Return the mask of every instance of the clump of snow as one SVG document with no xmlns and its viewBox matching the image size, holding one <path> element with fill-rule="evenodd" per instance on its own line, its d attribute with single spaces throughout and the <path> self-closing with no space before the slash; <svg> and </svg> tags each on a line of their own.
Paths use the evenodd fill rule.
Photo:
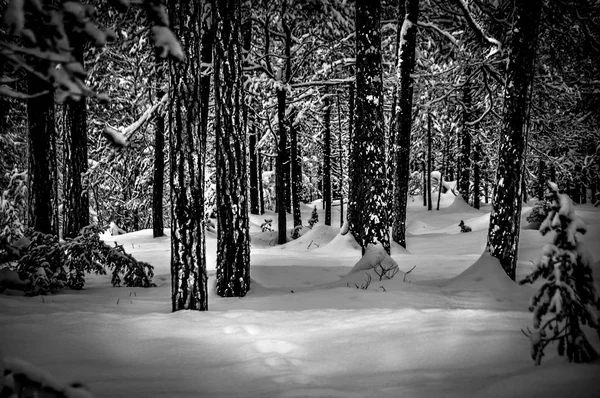
<svg viewBox="0 0 600 398">
<path fill-rule="evenodd" d="M 369 244 L 366 249 L 365 253 L 357 263 L 353 267 L 350 272 L 351 273 L 368 270 L 372 269 L 379 266 L 391 270 L 398 267 L 396 261 L 389 256 L 381 244 Z"/>
</svg>

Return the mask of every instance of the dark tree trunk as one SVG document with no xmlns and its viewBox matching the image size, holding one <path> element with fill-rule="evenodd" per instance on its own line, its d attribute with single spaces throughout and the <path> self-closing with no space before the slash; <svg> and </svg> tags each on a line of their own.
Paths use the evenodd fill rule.
<svg viewBox="0 0 600 398">
<path fill-rule="evenodd" d="M 446 164 L 447 155 L 446 152 L 448 151 L 449 147 L 449 141 L 447 137 L 444 147 L 442 151 L 442 159 L 440 177 L 438 187 L 438 196 L 436 210 L 440 210 L 440 204 L 441 196 L 443 189 L 443 182 L 447 167 Z"/>
<path fill-rule="evenodd" d="M 153 173 L 153 238 L 164 236 L 163 198 L 164 190 L 164 170 L 165 166 L 164 157 L 164 145 L 165 123 L 165 118 L 163 114 L 159 112 L 156 117 L 155 122 L 155 159 Z M 158 90 L 157 96 L 159 101 L 165 93 L 160 90 Z"/>
<path fill-rule="evenodd" d="M 205 238 L 203 225 L 204 203 L 204 192 L 202 159 L 205 151 L 205 137 L 201 137 L 202 131 L 197 127 L 200 123 L 200 112 L 201 58 L 199 52 L 201 46 L 200 31 L 203 12 L 202 1 L 169 2 L 169 14 L 173 31 L 180 39 L 186 55 L 186 60 L 183 64 L 171 61 L 170 68 L 171 89 L 169 107 L 170 120 L 169 133 L 171 201 L 171 259 L 172 311 L 185 310 L 208 310 L 208 296 L 205 251 Z"/>
<path fill-rule="evenodd" d="M 545 174 L 545 164 L 544 162 L 540 157 L 539 161 L 538 172 L 538 177 L 537 196 L 539 201 L 540 201 L 544 200 L 545 196 L 546 177 Z"/>
<path fill-rule="evenodd" d="M 508 65 L 504 103 L 504 114 L 499 149 L 499 162 L 496 179 L 497 183 L 494 195 L 488 235 L 488 245 L 491 255 L 499 259 L 501 265 L 511 279 L 515 281 L 518 250 L 520 220 L 522 201 L 521 182 L 524 164 L 525 136 L 523 132 L 529 107 L 530 92 L 533 80 L 533 70 L 535 50 L 542 3 L 541 0 L 531 0 L 516 3 L 516 19 Z"/>
<path fill-rule="evenodd" d="M 432 142 L 431 115 L 428 115 L 428 123 L 427 136 L 428 140 L 427 149 L 427 184 L 428 206 L 428 210 L 431 211 L 432 209 L 432 187 L 431 183 L 432 163 Z"/>
<path fill-rule="evenodd" d="M 65 148 L 66 175 L 64 177 L 64 194 L 66 202 L 63 208 L 64 215 L 63 238 L 74 238 L 82 228 L 89 224 L 89 197 L 82 180 L 82 175 L 88 171 L 87 131 L 87 121 L 86 98 L 82 97 L 78 102 L 67 98 L 64 110 L 64 132 L 66 137 Z M 83 43 L 76 43 L 73 53 L 78 62 L 84 65 L 84 54 Z"/>
<path fill-rule="evenodd" d="M 285 89 L 277 89 L 278 109 L 278 125 L 279 137 L 277 154 L 276 173 L 276 205 L 278 217 L 278 244 L 283 244 L 287 242 L 287 223 L 286 200 L 286 169 L 289 168 L 289 162 L 287 147 L 287 131 L 285 123 L 286 95 Z"/>
<path fill-rule="evenodd" d="M 381 6 L 380 0 L 357 0 L 356 6 L 356 130 L 353 139 L 351 160 L 352 164 L 352 190 L 349 201 L 349 228 L 364 252 L 369 244 L 378 243 L 389 253 L 390 249 L 387 201 L 387 180 L 385 158 L 385 132 L 383 108 L 380 22 Z"/>
<path fill-rule="evenodd" d="M 282 27 L 285 37 L 285 79 L 285 83 L 290 84 L 292 83 L 292 55 L 291 51 L 292 45 L 292 37 L 291 28 L 289 24 L 291 18 L 287 11 L 287 1 L 284 0 L 282 10 Z M 288 213 L 292 213 L 291 198 L 291 171 L 290 152 L 286 143 L 285 152 L 284 174 L 285 192 L 285 208 Z"/>
<path fill-rule="evenodd" d="M 466 79 L 463 89 L 463 113 L 461 134 L 459 168 L 459 190 L 465 202 L 469 204 L 470 193 L 471 145 L 471 135 L 470 128 L 468 124 L 471 120 L 472 104 L 472 83 L 470 75 L 470 69 L 468 66 L 465 70 Z"/>
<path fill-rule="evenodd" d="M 262 156 L 260 151 L 257 152 L 258 175 L 258 183 L 259 195 L 260 213 L 261 215 L 265 213 L 264 200 L 264 195 L 263 180 L 262 176 L 263 170 L 263 163 Z"/>
<path fill-rule="evenodd" d="M 323 145 L 323 200 L 325 208 L 325 217 L 324 224 L 330 226 L 331 226 L 332 196 L 331 171 L 331 100 L 327 93 L 324 99 L 323 97 L 323 109 L 324 115 L 323 122 L 324 126 Z"/>
<path fill-rule="evenodd" d="M 342 127 L 341 120 L 342 116 L 339 96 L 339 92 L 337 95 L 338 125 L 338 139 L 339 161 L 338 184 L 340 203 L 340 228 L 343 226 L 345 218 L 344 213 L 344 201 L 343 180 L 344 176 L 343 171 L 343 163 L 344 151 L 342 141 Z"/>
<path fill-rule="evenodd" d="M 302 226 L 302 223 L 300 207 L 300 194 L 302 190 L 301 151 L 298 144 L 298 136 L 296 126 L 295 127 L 292 120 L 296 117 L 291 117 L 290 126 L 291 156 L 291 171 L 292 205 L 293 211 L 294 233 L 293 238 L 295 239 L 299 236 L 299 232 Z"/>
<path fill-rule="evenodd" d="M 256 134 L 256 128 L 253 124 L 251 133 L 249 136 L 249 151 L 250 185 L 250 213 L 258 215 L 260 210 L 259 205 L 259 184 L 258 161 L 258 156 L 256 146 L 257 137 Z"/>
<path fill-rule="evenodd" d="M 427 189 L 427 164 L 423 159 L 421 162 L 422 174 L 422 178 L 423 206 L 427 206 L 427 200 L 428 196 Z"/>
<path fill-rule="evenodd" d="M 250 213 L 258 215 L 260 210 L 259 205 L 259 193 L 258 189 L 259 183 L 258 167 L 257 163 L 258 159 L 256 146 L 257 142 L 257 133 L 255 121 L 255 117 L 249 112 L 252 104 L 252 98 L 249 98 L 244 105 L 244 126 L 249 138 L 249 163 L 250 209 Z M 247 14 L 242 26 L 243 36 L 243 45 L 244 67 L 249 66 L 248 57 L 251 51 L 252 37 L 252 19 Z"/>
<path fill-rule="evenodd" d="M 405 14 L 403 24 L 400 51 L 398 58 L 399 62 L 396 69 L 396 84 L 400 86 L 399 91 L 399 109 L 396 115 L 396 133 L 395 152 L 396 156 L 395 163 L 395 177 L 393 197 L 393 208 L 394 214 L 392 230 L 392 237 L 397 243 L 406 248 L 406 211 L 408 196 L 408 187 L 410 171 L 409 167 L 410 157 L 410 144 L 412 121 L 411 114 L 412 110 L 413 82 L 411 75 L 414 69 L 416 44 L 417 24 L 419 9 L 419 0 L 406 0 L 405 5 Z"/>
<path fill-rule="evenodd" d="M 29 181 L 30 209 L 29 226 L 35 230 L 48 234 L 58 235 L 56 184 L 56 143 L 54 97 L 52 87 L 42 80 L 31 74 L 28 77 L 28 94 L 39 94 L 46 90 L 47 93 L 27 99 L 27 105 L 29 132 Z"/>
<path fill-rule="evenodd" d="M 474 183 L 473 188 L 473 207 L 476 209 L 480 209 L 480 186 L 481 184 L 480 167 L 479 163 L 481 159 L 481 145 L 478 141 L 475 145 L 473 156 L 473 179 Z"/>
<path fill-rule="evenodd" d="M 348 89 L 348 134 L 349 156 L 351 156 L 354 152 L 353 145 L 354 137 L 354 126 L 355 122 L 354 119 L 355 111 L 354 113 L 355 103 L 355 83 L 350 83 Z M 349 195 L 348 201 L 349 203 L 351 199 L 351 194 L 353 190 L 352 186 L 353 170 L 353 164 L 352 160 L 348 160 L 348 197 Z M 347 217 L 350 221 L 351 214 L 351 210 L 350 205 L 348 202 L 347 212 Z"/>
<path fill-rule="evenodd" d="M 240 2 L 234 0 L 213 0 L 213 9 L 217 15 L 213 19 L 217 26 L 214 44 L 214 75 L 215 93 L 217 188 L 217 219 L 218 225 L 217 248 L 217 275 L 216 286 L 217 294 L 223 297 L 244 297 L 250 288 L 250 247 L 247 189 L 246 140 L 242 118 L 243 91 L 242 84 L 241 23 L 242 19 Z"/>
</svg>

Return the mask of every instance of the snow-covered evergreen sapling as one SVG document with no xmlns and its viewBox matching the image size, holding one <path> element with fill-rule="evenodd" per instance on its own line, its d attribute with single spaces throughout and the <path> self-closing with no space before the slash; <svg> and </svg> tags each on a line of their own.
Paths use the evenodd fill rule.
<svg viewBox="0 0 600 398">
<path fill-rule="evenodd" d="M 533 330 L 524 333 L 530 338 L 532 345 L 531 355 L 537 366 L 541 363 L 545 347 L 553 341 L 558 341 L 558 355 L 566 355 L 570 361 L 578 363 L 592 361 L 599 356 L 586 338 L 582 325 L 587 325 L 598 330 L 600 336 L 598 321 L 600 306 L 600 299 L 593 282 L 590 258 L 582 243 L 578 242 L 577 233 L 586 234 L 585 223 L 575 214 L 572 200 L 565 194 L 561 194 L 556 184 L 548 181 L 549 191 L 546 197 L 551 206 L 540 228 L 541 235 L 545 235 L 551 231 L 555 232 L 553 242 L 544 246 L 540 259 L 536 262 L 534 271 L 519 283 L 532 283 L 541 277 L 546 280 L 530 301 L 530 311 L 534 313 Z"/>
<path fill-rule="evenodd" d="M 319 219 L 318 215 L 317 208 L 315 205 L 314 208 L 311 214 L 311 217 L 308 221 L 309 227 L 312 229 L 315 224 L 318 223 Z"/>
</svg>

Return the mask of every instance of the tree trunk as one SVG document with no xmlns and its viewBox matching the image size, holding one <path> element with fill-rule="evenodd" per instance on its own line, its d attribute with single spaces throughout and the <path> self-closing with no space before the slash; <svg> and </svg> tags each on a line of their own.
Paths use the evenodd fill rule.
<svg viewBox="0 0 600 398">
<path fill-rule="evenodd" d="M 216 291 L 222 297 L 244 297 L 250 288 L 250 245 L 247 194 L 246 139 L 241 118 L 243 100 L 242 77 L 241 32 L 241 6 L 237 0 L 213 0 L 217 30 L 214 42 L 214 79 L 215 89 L 217 189 L 217 219 L 218 225 L 217 248 L 217 272 Z"/>
<path fill-rule="evenodd" d="M 473 189 L 473 207 L 476 209 L 480 209 L 480 184 L 481 186 L 480 178 L 481 180 L 480 173 L 480 168 L 479 164 L 481 155 L 481 144 L 478 142 L 476 142 L 473 155 L 473 182 L 474 180 Z"/>
<path fill-rule="evenodd" d="M 250 210 L 251 214 L 260 214 L 259 201 L 259 185 L 258 162 L 258 157 L 256 145 L 257 141 L 256 128 L 253 124 L 252 131 L 249 136 L 249 161 L 250 175 L 249 179 L 250 183 Z"/>
<path fill-rule="evenodd" d="M 405 5 L 405 14 L 402 29 L 400 52 L 396 69 L 396 84 L 400 86 L 399 91 L 399 110 L 396 116 L 396 139 L 394 151 L 396 155 L 395 179 L 393 197 L 393 208 L 394 214 L 392 230 L 392 237 L 397 243 L 406 248 L 406 211 L 408 196 L 408 187 L 410 171 L 409 167 L 410 155 L 410 144 L 412 121 L 413 80 L 411 76 L 414 69 L 416 44 L 417 24 L 419 9 L 419 0 L 406 0 Z"/>
<path fill-rule="evenodd" d="M 538 177 L 537 196 L 539 201 L 541 201 L 545 199 L 545 190 L 546 182 L 545 169 L 545 165 L 544 161 L 540 158 L 539 160 L 538 171 Z"/>
<path fill-rule="evenodd" d="M 432 187 L 431 183 L 432 163 L 432 139 L 431 116 L 429 113 L 428 117 L 428 121 L 427 136 L 428 140 L 427 149 L 427 183 L 428 205 L 428 211 L 432 211 Z"/>
<path fill-rule="evenodd" d="M 298 145 L 298 136 L 296 126 L 292 123 L 296 116 L 292 116 L 290 122 L 291 159 L 291 174 L 292 201 L 293 215 L 294 231 L 293 238 L 295 239 L 299 237 L 299 233 L 302 226 L 301 212 L 300 207 L 300 195 L 302 188 L 301 152 L 301 151 Z"/>
<path fill-rule="evenodd" d="M 201 60 L 199 52 L 201 46 L 200 35 L 203 10 L 202 2 L 186 1 L 182 3 L 169 2 L 169 14 L 173 31 L 180 39 L 186 55 L 185 63 L 170 62 L 171 89 L 169 107 L 170 120 L 169 133 L 171 199 L 171 259 L 172 311 L 185 310 L 208 310 L 208 296 L 205 251 L 205 238 L 203 225 L 204 203 L 204 192 L 202 159 L 205 151 L 205 137 L 201 137 L 202 130 L 197 127 L 200 123 L 200 108 Z"/>
<path fill-rule="evenodd" d="M 289 167 L 287 152 L 287 131 L 285 123 L 286 92 L 283 88 L 277 90 L 278 110 L 278 125 L 279 137 L 277 153 L 276 174 L 276 205 L 278 217 L 278 244 L 285 244 L 287 241 L 287 223 L 286 200 L 286 173 L 285 169 Z"/>
<path fill-rule="evenodd" d="M 323 145 L 323 200 L 325 208 L 325 217 L 324 224 L 331 227 L 332 197 L 331 170 L 331 100 L 327 93 L 323 100 L 323 109 L 324 115 L 323 122 L 324 126 Z"/>
<path fill-rule="evenodd" d="M 471 71 L 468 65 L 465 69 L 466 80 L 463 87 L 463 96 L 462 100 L 463 104 L 463 112 L 460 149 L 460 157 L 459 162 L 460 166 L 459 171 L 459 189 L 464 200 L 468 205 L 470 197 L 470 193 L 471 145 L 471 137 L 470 128 L 467 123 L 471 120 L 472 104 L 472 84 L 470 75 Z"/>
<path fill-rule="evenodd" d="M 38 94 L 44 91 L 48 93 L 27 99 L 27 107 L 29 131 L 29 181 L 30 209 L 29 226 L 35 230 L 47 234 L 58 235 L 56 184 L 56 143 L 54 97 L 52 87 L 34 75 L 28 74 L 28 94 Z"/>
<path fill-rule="evenodd" d="M 447 139 L 444 147 L 442 151 L 442 161 L 441 166 L 440 177 L 438 185 L 438 196 L 436 210 L 440 210 L 440 204 L 441 196 L 443 189 L 443 179 L 446 172 L 446 152 L 448 149 L 448 141 Z"/>
<path fill-rule="evenodd" d="M 87 131 L 87 119 L 86 98 L 82 97 L 78 102 L 67 98 L 64 110 L 64 118 L 65 122 L 64 131 L 66 138 L 64 147 L 66 164 L 64 180 L 64 194 L 66 202 L 63 208 L 64 221 L 63 238 L 74 238 L 82 228 L 89 224 L 89 197 L 82 180 L 82 175 L 88 171 Z M 84 54 L 83 43 L 79 42 L 75 44 L 73 53 L 77 61 L 84 65 Z"/>
<path fill-rule="evenodd" d="M 541 0 L 531 0 L 516 3 L 516 18 L 508 64 L 504 105 L 504 114 L 499 147 L 499 162 L 496 179 L 497 183 L 494 195 L 488 235 L 488 245 L 491 255 L 499 259 L 501 265 L 509 277 L 514 281 L 516 276 L 521 208 L 522 204 L 521 180 L 523 173 L 523 162 L 525 146 L 525 137 L 524 130 L 530 102 L 530 92 L 533 80 L 533 69 L 538 27 L 541 13 Z"/>
<path fill-rule="evenodd" d="M 352 189 L 349 202 L 349 228 L 364 252 L 369 244 L 380 243 L 389 254 L 390 248 L 387 203 L 387 180 L 385 158 L 385 131 L 383 111 L 381 48 L 380 23 L 381 5 L 380 0 L 356 0 L 356 130 L 353 140 L 351 160 L 352 164 Z"/>
<path fill-rule="evenodd" d="M 339 168 L 338 179 L 340 202 L 340 228 L 342 228 L 345 220 L 344 213 L 344 202 L 343 179 L 343 159 L 344 151 L 342 141 L 342 127 L 341 120 L 342 116 L 339 96 L 339 92 L 337 95 L 338 125 L 338 139 L 339 161 Z"/>
<path fill-rule="evenodd" d="M 163 203 L 164 185 L 164 145 L 165 123 L 165 118 L 163 114 L 159 112 L 156 117 L 155 124 L 155 144 L 154 146 L 155 156 L 153 175 L 153 237 L 160 237 L 164 235 Z M 157 93 L 158 100 L 160 100 L 164 94 L 160 88 Z"/>
<path fill-rule="evenodd" d="M 260 151 L 259 150 L 257 154 L 258 174 L 258 183 L 259 195 L 260 213 L 261 215 L 265 213 L 264 200 L 264 191 L 262 173 L 263 175 L 263 163 L 262 156 Z"/>
<path fill-rule="evenodd" d="M 427 164 L 423 159 L 421 162 L 422 174 L 422 178 L 423 206 L 427 206 L 427 200 L 428 196 L 427 187 Z"/>
</svg>

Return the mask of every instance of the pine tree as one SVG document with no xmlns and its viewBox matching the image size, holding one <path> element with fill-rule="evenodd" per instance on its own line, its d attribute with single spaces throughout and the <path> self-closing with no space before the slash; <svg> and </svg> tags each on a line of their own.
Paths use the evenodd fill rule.
<svg viewBox="0 0 600 398">
<path fill-rule="evenodd" d="M 572 200 L 565 194 L 560 194 L 556 184 L 549 182 L 549 192 L 546 199 L 551 203 L 551 208 L 540 228 L 541 235 L 545 235 L 552 230 L 556 232 L 552 242 L 544 247 L 540 258 L 535 265 L 534 271 L 519 283 L 533 283 L 540 277 L 546 280 L 530 301 L 530 309 L 534 314 L 533 331 L 523 332 L 531 339 L 532 347 L 531 355 L 538 366 L 541 362 L 545 347 L 553 341 L 558 341 L 558 352 L 561 356 L 566 354 L 569 360 L 577 363 L 593 361 L 598 355 L 587 339 L 581 327 L 586 324 L 599 330 L 600 298 L 594 284 L 590 265 L 591 261 L 577 235 L 586 233 L 585 223 L 575 214 Z"/>
<path fill-rule="evenodd" d="M 382 93 L 383 85 L 381 55 L 381 1 L 358 0 L 356 4 L 356 118 L 355 133 L 352 138 L 350 178 L 352 182 L 348 206 L 348 217 L 349 229 L 362 248 L 363 254 L 369 244 L 380 243 L 388 253 L 390 249 L 387 195 L 387 180 L 385 158 L 385 136 Z"/>
</svg>

